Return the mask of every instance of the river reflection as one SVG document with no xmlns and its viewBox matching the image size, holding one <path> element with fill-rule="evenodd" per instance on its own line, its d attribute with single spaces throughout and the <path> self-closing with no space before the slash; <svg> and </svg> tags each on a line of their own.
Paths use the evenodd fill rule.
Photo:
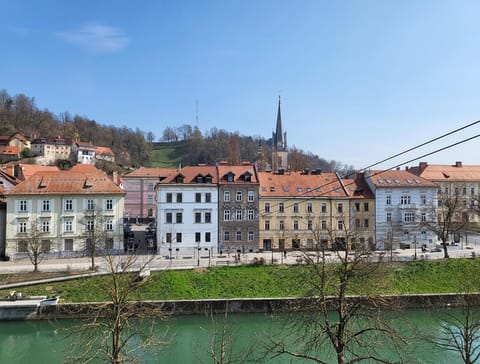
<svg viewBox="0 0 480 364">
<path fill-rule="evenodd" d="M 25 322 L 0 322 L 0 363 L 20 364 L 29 363 L 62 363 L 67 356 L 70 344 L 67 332 L 61 328 L 73 326 L 74 321 L 64 321 L 52 323 L 45 321 L 29 321 Z M 171 340 L 170 344 L 161 348 L 157 353 L 138 353 L 140 363 L 213 363 L 209 358 L 210 344 L 214 325 L 211 318 L 200 316 L 170 317 L 167 321 L 157 321 L 155 328 L 157 335 L 164 340 Z M 408 310 L 391 316 L 395 326 L 410 340 L 409 348 L 411 355 L 409 362 L 416 363 L 454 364 L 462 362 L 457 354 L 436 348 L 433 344 L 423 341 L 425 335 L 439 336 L 442 319 L 459 312 L 453 309 L 432 311 L 420 310 Z M 260 348 L 259 343 L 267 337 L 281 328 L 283 322 L 288 316 L 284 315 L 273 317 L 269 315 L 253 314 L 232 314 L 228 316 L 229 327 L 233 329 L 235 338 L 234 345 L 234 350 L 240 354 L 252 347 Z M 294 360 L 286 357 L 272 359 L 267 363 L 308 363 L 308 361 Z M 221 324 L 221 317 L 217 317 L 217 324 Z"/>
</svg>

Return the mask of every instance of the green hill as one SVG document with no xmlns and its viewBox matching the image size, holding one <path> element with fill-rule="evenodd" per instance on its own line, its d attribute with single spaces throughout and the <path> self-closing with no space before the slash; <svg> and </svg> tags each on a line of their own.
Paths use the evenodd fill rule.
<svg viewBox="0 0 480 364">
<path fill-rule="evenodd" d="M 185 157 L 187 153 L 187 143 L 184 141 L 177 142 L 163 142 L 153 143 L 151 154 L 151 167 L 168 168 L 173 168 L 177 167 L 183 161 L 185 161 Z"/>
</svg>

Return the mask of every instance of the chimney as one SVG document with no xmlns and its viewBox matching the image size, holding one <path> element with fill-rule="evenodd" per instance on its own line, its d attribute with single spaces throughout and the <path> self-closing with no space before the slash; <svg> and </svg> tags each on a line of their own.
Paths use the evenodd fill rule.
<svg viewBox="0 0 480 364">
<path fill-rule="evenodd" d="M 455 167 L 462 167 L 462 162 L 460 161 L 456 161 L 455 163 Z"/>
</svg>

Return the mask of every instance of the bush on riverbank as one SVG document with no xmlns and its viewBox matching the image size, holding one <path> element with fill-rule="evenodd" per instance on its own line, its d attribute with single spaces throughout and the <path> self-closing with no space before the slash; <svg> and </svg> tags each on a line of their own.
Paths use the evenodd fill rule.
<svg viewBox="0 0 480 364">
<path fill-rule="evenodd" d="M 214 267 L 197 270 L 167 271 L 152 272 L 151 281 L 137 293 L 136 299 L 145 300 L 192 299 L 256 297 L 288 297 L 303 296 L 306 289 L 305 283 L 301 278 L 307 265 L 286 266 L 278 265 L 257 265 L 255 266 L 223 267 Z M 470 284 L 470 290 L 480 291 L 480 281 L 468 277 L 480 276 L 480 259 L 450 259 L 448 260 L 407 262 L 403 263 L 387 263 L 385 267 L 385 294 L 411 294 L 461 292 L 467 279 Z M 83 302 L 102 301 L 106 299 L 105 293 L 98 289 L 100 277 L 93 277 L 22 288 L 22 292 L 30 295 L 59 294 L 64 302 Z M 362 294 L 366 288 L 364 283 L 351 286 L 348 294 Z M 6 296 L 8 291 L 0 291 L 0 296 Z"/>
</svg>

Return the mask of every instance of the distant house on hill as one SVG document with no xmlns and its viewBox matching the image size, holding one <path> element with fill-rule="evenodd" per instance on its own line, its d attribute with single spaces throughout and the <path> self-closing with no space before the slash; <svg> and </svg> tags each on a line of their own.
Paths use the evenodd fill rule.
<svg viewBox="0 0 480 364">
<path fill-rule="evenodd" d="M 103 160 L 111 162 L 114 162 L 115 158 L 115 156 L 113 152 L 110 148 L 106 147 L 101 147 L 97 146 L 95 149 L 95 158 L 98 160 Z"/>
<path fill-rule="evenodd" d="M 56 160 L 67 160 L 71 159 L 72 146 L 68 144 L 66 140 L 60 137 L 56 137 L 51 140 L 47 140 L 46 138 L 38 138 L 33 140 L 31 144 L 31 149 L 34 154 L 38 156 L 37 160 L 37 164 L 47 165 L 54 164 Z"/>
<path fill-rule="evenodd" d="M 3 146 L 5 147 L 0 147 L 0 160 L 2 163 L 20 159 L 21 154 L 21 150 L 20 147 L 16 146 Z"/>
<path fill-rule="evenodd" d="M 82 164 L 88 164 L 95 165 L 95 153 L 96 147 L 90 143 L 77 141 L 77 142 L 73 143 L 72 148 L 72 158 L 74 162 Z"/>
</svg>

